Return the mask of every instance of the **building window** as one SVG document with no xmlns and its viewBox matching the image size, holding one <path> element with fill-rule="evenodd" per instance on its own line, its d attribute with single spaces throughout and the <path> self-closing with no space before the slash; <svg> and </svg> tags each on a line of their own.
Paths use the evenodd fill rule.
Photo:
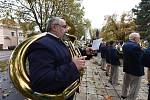
<svg viewBox="0 0 150 100">
<path fill-rule="evenodd" d="M 19 32 L 19 36 L 23 36 L 23 33 Z"/>
<path fill-rule="evenodd" d="M 14 36 L 16 34 L 13 32 L 11 32 L 11 35 Z"/>
</svg>

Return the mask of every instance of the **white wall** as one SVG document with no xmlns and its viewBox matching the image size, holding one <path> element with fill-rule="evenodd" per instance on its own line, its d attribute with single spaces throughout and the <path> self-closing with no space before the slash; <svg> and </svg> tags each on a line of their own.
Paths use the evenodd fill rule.
<svg viewBox="0 0 150 100">
<path fill-rule="evenodd" d="M 0 44 L 4 44 L 4 37 L 3 32 L 3 28 L 0 24 Z"/>
</svg>

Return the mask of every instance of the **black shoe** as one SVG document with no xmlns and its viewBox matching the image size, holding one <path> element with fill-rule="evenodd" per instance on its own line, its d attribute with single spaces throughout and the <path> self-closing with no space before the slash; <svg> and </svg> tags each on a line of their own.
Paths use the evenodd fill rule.
<svg viewBox="0 0 150 100">
<path fill-rule="evenodd" d="M 106 71 L 106 76 L 110 76 L 109 75 Z"/>
<path fill-rule="evenodd" d="M 126 99 L 128 97 L 122 96 L 121 97 L 122 99 Z"/>
<path fill-rule="evenodd" d="M 112 84 L 112 81 L 110 80 L 107 81 L 111 84 Z"/>
<path fill-rule="evenodd" d="M 103 71 L 105 71 L 107 70 L 102 68 Z"/>
<path fill-rule="evenodd" d="M 148 82 L 147 85 L 148 86 L 150 87 L 150 82 Z"/>
</svg>

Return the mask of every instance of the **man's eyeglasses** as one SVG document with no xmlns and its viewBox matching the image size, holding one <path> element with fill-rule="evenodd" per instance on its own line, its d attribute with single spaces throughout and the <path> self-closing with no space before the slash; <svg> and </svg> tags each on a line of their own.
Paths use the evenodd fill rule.
<svg viewBox="0 0 150 100">
<path fill-rule="evenodd" d="M 55 24 L 53 25 L 57 25 L 63 28 L 67 28 L 67 25 L 65 25 Z"/>
</svg>

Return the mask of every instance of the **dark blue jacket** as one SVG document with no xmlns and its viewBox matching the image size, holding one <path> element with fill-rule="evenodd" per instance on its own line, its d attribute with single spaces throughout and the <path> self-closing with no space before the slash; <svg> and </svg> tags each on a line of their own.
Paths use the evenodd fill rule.
<svg viewBox="0 0 150 100">
<path fill-rule="evenodd" d="M 76 67 L 72 60 L 71 56 L 67 47 L 61 40 L 48 34 L 47 35 L 38 40 L 32 44 L 29 48 L 28 52 L 29 68 L 29 75 L 31 82 L 31 86 L 33 90 L 34 91 L 42 93 L 59 93 L 61 92 L 72 83 L 77 79 L 79 78 L 79 72 Z"/>
<path fill-rule="evenodd" d="M 137 43 L 130 41 L 129 41 L 123 45 L 123 64 L 124 62 L 123 67 L 123 71 L 129 74 L 137 76 L 141 76 L 144 75 L 144 67 L 141 63 L 141 59 L 143 55 L 143 52 L 141 48 Z"/>
<path fill-rule="evenodd" d="M 106 49 L 107 49 L 106 45 L 102 44 L 101 45 L 99 48 L 100 53 L 101 51 L 101 56 L 102 58 L 106 58 Z"/>
<path fill-rule="evenodd" d="M 120 65 L 119 57 L 119 53 L 117 49 L 113 46 L 110 46 L 108 50 L 109 50 L 109 54 L 110 64 L 113 65 Z"/>
<path fill-rule="evenodd" d="M 106 53 L 105 51 L 106 59 L 106 63 L 110 63 L 108 64 L 112 63 L 110 61 L 110 50 L 109 50 L 111 46 L 106 46 Z"/>
<path fill-rule="evenodd" d="M 150 69 L 150 44 L 149 47 L 146 49 L 142 58 L 142 63 L 145 67 L 149 67 Z"/>
</svg>

